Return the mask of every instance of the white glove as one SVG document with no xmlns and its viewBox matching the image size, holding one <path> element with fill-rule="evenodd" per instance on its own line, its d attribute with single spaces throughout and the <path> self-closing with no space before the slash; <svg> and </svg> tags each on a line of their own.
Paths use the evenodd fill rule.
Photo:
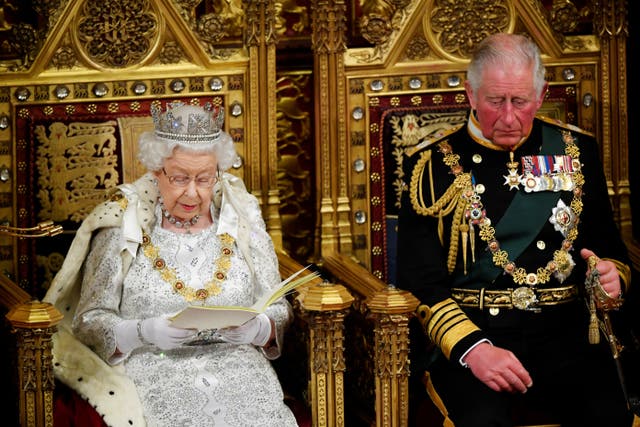
<svg viewBox="0 0 640 427">
<path fill-rule="evenodd" d="M 133 350 L 146 344 L 152 344 L 163 350 L 167 350 L 179 347 L 184 342 L 195 335 L 198 331 L 191 329 L 185 329 L 172 327 L 170 322 L 167 318 L 161 317 L 155 317 L 141 320 L 135 319 L 125 320 L 117 325 L 114 329 L 117 347 L 121 352 L 126 354 Z"/>
<path fill-rule="evenodd" d="M 239 326 L 235 327 L 222 328 L 217 331 L 225 342 L 236 344 L 252 344 L 258 346 L 263 346 L 270 340 L 272 326 L 270 318 L 266 314 L 262 313 L 252 319 Z"/>
</svg>

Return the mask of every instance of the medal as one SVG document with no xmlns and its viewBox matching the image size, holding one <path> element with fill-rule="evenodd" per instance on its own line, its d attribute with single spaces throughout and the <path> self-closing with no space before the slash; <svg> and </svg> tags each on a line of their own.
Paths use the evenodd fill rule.
<svg viewBox="0 0 640 427">
<path fill-rule="evenodd" d="M 549 217 L 549 222 L 554 225 L 554 229 L 562 234 L 566 239 L 568 231 L 575 226 L 576 220 L 576 216 L 571 209 L 564 203 L 562 199 L 559 199 L 556 206 L 552 210 L 552 214 L 550 218 Z"/>
<path fill-rule="evenodd" d="M 572 191 L 575 186 L 573 179 L 573 173 L 579 163 L 575 161 L 568 155 L 538 155 L 534 156 L 522 156 L 521 160 L 523 173 L 523 178 L 521 178 L 521 182 L 526 192 L 551 191 L 555 192 L 562 191 Z"/>
<path fill-rule="evenodd" d="M 522 179 L 522 175 L 519 175 L 517 170 L 518 166 L 518 162 L 514 162 L 514 154 L 512 151 L 509 153 L 510 161 L 506 163 L 508 170 L 508 175 L 504 175 L 505 180 L 504 185 L 508 185 L 510 190 L 514 189 L 519 190 L 519 185 Z"/>
</svg>

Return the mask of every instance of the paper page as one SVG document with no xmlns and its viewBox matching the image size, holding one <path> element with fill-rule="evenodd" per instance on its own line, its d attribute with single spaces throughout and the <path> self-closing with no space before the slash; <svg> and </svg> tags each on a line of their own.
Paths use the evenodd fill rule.
<svg viewBox="0 0 640 427">
<path fill-rule="evenodd" d="M 306 266 L 291 275 L 281 282 L 274 290 L 271 294 L 264 294 L 257 300 L 251 308 L 258 311 L 264 311 L 271 304 L 298 286 L 307 282 L 318 276 L 317 272 L 307 276 L 304 276 L 300 279 L 293 281 L 299 274 L 306 270 L 310 266 Z"/>
<path fill-rule="evenodd" d="M 217 329 L 232 326 L 238 326 L 258 315 L 259 312 L 247 307 L 197 306 L 189 306 L 172 318 L 172 326 L 182 328 L 191 328 L 200 330 L 211 329 Z"/>
<path fill-rule="evenodd" d="M 306 266 L 284 280 L 270 293 L 268 293 L 259 298 L 254 305 L 250 307 L 228 306 L 190 306 L 171 318 L 172 326 L 183 328 L 194 328 L 200 330 L 222 328 L 232 326 L 239 326 L 252 318 L 265 311 L 268 306 L 297 287 L 309 282 L 320 275 L 316 272 L 293 280 L 301 273 L 310 266 Z"/>
</svg>

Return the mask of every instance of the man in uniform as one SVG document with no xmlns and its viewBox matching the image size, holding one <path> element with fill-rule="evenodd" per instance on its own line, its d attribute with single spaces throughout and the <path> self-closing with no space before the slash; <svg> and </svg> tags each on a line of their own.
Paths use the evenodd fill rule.
<svg viewBox="0 0 640 427">
<path fill-rule="evenodd" d="M 606 339 L 594 344 L 598 335 L 595 310 L 607 306 L 618 307 L 630 283 L 628 254 L 614 222 L 597 144 L 593 136 L 575 127 L 536 115 L 544 100 L 547 84 L 539 50 L 526 36 L 495 33 L 478 46 L 469 65 L 465 87 L 472 109 L 467 123 L 434 140 L 423 141 L 404 157 L 406 183 L 398 225 L 398 286 L 411 292 L 422 301 L 422 326 L 437 352 L 419 354 L 424 345 L 412 338 L 412 373 L 420 375 L 426 370 L 432 398 L 457 427 L 512 426 L 514 407 L 526 407 L 529 411 L 550 414 L 552 422 L 561 422 L 563 426 L 631 427 L 632 420 Z M 587 277 L 602 290 L 599 299 L 584 291 Z"/>
</svg>

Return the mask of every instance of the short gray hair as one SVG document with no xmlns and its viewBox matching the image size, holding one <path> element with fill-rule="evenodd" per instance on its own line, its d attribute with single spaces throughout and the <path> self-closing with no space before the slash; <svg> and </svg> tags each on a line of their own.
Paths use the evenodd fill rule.
<svg viewBox="0 0 640 427">
<path fill-rule="evenodd" d="M 545 84 L 545 69 L 538 46 L 530 38 L 519 34 L 497 33 L 489 36 L 479 43 L 473 53 L 467 71 L 467 79 L 474 93 L 478 93 L 477 92 L 482 83 L 482 73 L 488 65 L 519 66 L 529 66 L 533 67 L 534 73 L 534 79 L 533 84 L 536 90 L 537 94 L 540 94 Z"/>
</svg>

